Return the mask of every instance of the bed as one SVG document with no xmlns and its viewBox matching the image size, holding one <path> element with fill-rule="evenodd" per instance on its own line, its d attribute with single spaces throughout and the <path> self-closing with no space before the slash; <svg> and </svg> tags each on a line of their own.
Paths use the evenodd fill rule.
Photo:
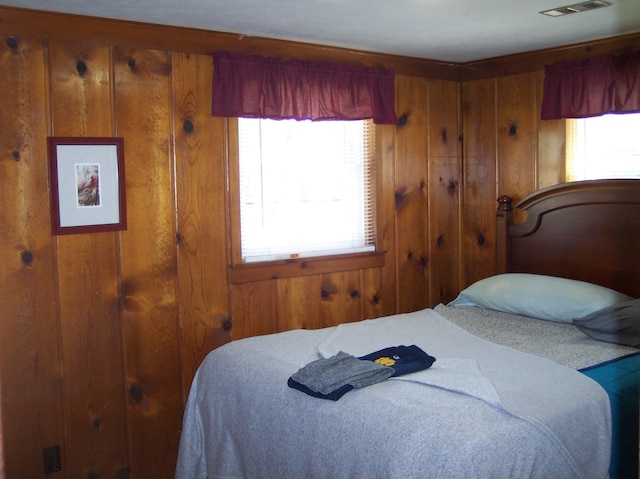
<svg viewBox="0 0 640 479">
<path fill-rule="evenodd" d="M 449 305 L 317 330 L 298 330 L 234 341 L 209 353 L 196 373 L 186 405 L 176 473 L 176 479 L 251 478 L 576 478 L 637 477 L 638 433 L 638 349 L 629 310 L 640 295 L 640 261 L 636 255 L 640 241 L 640 180 L 609 180 L 566 184 L 540 190 L 514 206 L 527 220 L 515 224 L 509 198 L 500 198 L 497 219 L 498 274 L 469 286 Z M 336 400 L 322 399 L 291 386 L 318 364 L 334 375 L 337 357 L 369 366 L 368 355 L 392 347 L 415 347 L 436 361 L 418 371 L 362 383 L 359 375 Z M 618 317 L 624 317 L 624 327 L 618 325 Z"/>
</svg>

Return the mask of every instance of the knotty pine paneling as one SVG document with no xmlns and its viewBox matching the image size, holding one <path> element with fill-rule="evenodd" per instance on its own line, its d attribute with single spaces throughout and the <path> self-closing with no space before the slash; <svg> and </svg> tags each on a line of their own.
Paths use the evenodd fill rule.
<svg viewBox="0 0 640 479">
<path fill-rule="evenodd" d="M 177 258 L 176 243 L 171 109 L 172 87 L 170 52 L 113 48 L 113 59 L 117 134 L 125 138 L 126 181 L 128 216 L 128 229 L 121 234 L 121 262 L 124 302 L 122 314 L 125 359 L 129 400 L 131 472 L 132 477 L 157 478 L 170 477 L 175 464 L 183 404 L 179 332 L 177 313 Z"/>
<path fill-rule="evenodd" d="M 497 207 L 497 180 L 496 169 L 497 163 L 496 80 L 491 79 L 467 82 L 462 85 L 463 159 L 463 180 L 461 188 L 462 203 L 461 212 L 461 289 L 489 275 L 495 274 L 496 252 L 496 238 L 495 211 Z"/>
<path fill-rule="evenodd" d="M 538 165 L 538 188 L 543 188 L 549 186 L 558 184 L 566 181 L 566 120 L 540 120 L 538 123 L 538 140 L 539 148 L 537 157 Z M 536 112 L 541 112 L 544 86 L 544 72 L 541 71 L 536 74 Z"/>
<path fill-rule="evenodd" d="M 127 443 L 126 402 L 121 390 L 125 378 L 122 352 L 122 342 L 119 309 L 119 273 L 118 266 L 119 234 L 114 232 L 96 234 L 64 235 L 56 238 L 58 287 L 64 375 L 64 395 L 67 448 L 64 463 L 66 472 L 72 477 L 111 476 L 114 470 L 127 471 L 129 466 Z M 114 136 L 113 100 L 111 85 L 111 62 L 110 49 L 104 46 L 59 42 L 50 42 L 48 51 L 52 128 L 55 136 Z"/>
<path fill-rule="evenodd" d="M 428 149 L 429 207 L 429 258 L 430 292 L 428 306 L 433 306 L 439 302 L 446 303 L 454 299 L 458 293 L 460 272 L 459 244 L 460 240 L 459 209 L 460 205 L 461 159 L 459 148 L 459 120 L 458 116 L 459 94 L 459 86 L 456 82 L 430 81 L 428 88 L 428 130 L 429 140 Z"/>
<path fill-rule="evenodd" d="M 537 188 L 538 119 L 539 113 L 536 107 L 538 103 L 536 96 L 537 90 L 537 75 L 535 73 L 501 77 L 497 79 L 498 98 L 497 109 L 498 143 L 498 195 L 510 195 L 516 202 Z"/>
<path fill-rule="evenodd" d="M 320 306 L 321 294 L 321 274 L 280 279 L 276 280 L 276 295 L 278 318 L 278 331 L 285 331 L 295 329 L 317 329 L 323 326 Z"/>
<path fill-rule="evenodd" d="M 258 281 L 231 285 L 231 336 L 233 340 L 260 335 L 275 333 L 279 332 L 277 315 L 276 286 L 276 281 L 272 280 Z"/>
<path fill-rule="evenodd" d="M 459 139 L 460 133 L 458 125 L 459 121 L 458 112 L 459 86 L 458 82 L 438 81 L 429 81 L 428 86 L 428 128 L 427 132 L 428 138 L 428 157 L 442 157 L 459 158 Z"/>
<path fill-rule="evenodd" d="M 566 181 L 566 122 L 563 120 L 547 120 L 539 122 L 538 135 L 539 152 L 537 156 L 538 162 L 538 188 L 543 188 L 549 186 L 558 184 Z"/>
<path fill-rule="evenodd" d="M 441 302 L 446 303 L 454 299 L 459 292 L 460 264 L 459 250 L 460 234 L 459 216 L 460 198 L 459 188 L 460 182 L 460 160 L 455 157 L 437 157 L 429 159 L 429 248 L 431 285 L 428 306 L 431 307 Z"/>
<path fill-rule="evenodd" d="M 495 198 L 501 195 L 510 195 L 516 202 L 536 189 L 564 181 L 564 145 L 565 125 L 563 121 L 543 121 L 539 119 L 542 95 L 543 72 L 534 72 L 463 83 L 464 157 L 463 219 L 463 240 L 461 253 L 464 259 L 462 287 L 495 272 Z M 488 207 L 489 203 L 493 205 L 491 216 Z"/>
<path fill-rule="evenodd" d="M 395 263 L 389 259 L 384 268 L 370 268 L 361 270 L 362 279 L 361 296 L 362 317 L 366 319 L 381 317 L 392 313 L 387 313 L 388 305 L 388 301 L 386 295 L 386 291 L 393 291 L 393 287 L 394 283 L 389 283 L 385 289 L 384 270 L 393 268 Z"/>
<path fill-rule="evenodd" d="M 2 296 L 0 303 L 0 357 L 2 388 L 2 423 L 4 443 L 5 472 L 8 479 L 42 478 L 42 447 L 59 444 L 64 434 L 62 387 L 63 376 L 55 267 L 55 252 L 49 214 L 46 137 L 49 133 L 47 93 L 46 49 L 42 40 L 10 37 L 3 37 L 0 46 L 0 96 L 0 197 L 2 204 L 0 211 L 1 248 L 0 267 L 0 289 Z"/>
<path fill-rule="evenodd" d="M 363 319 L 362 314 L 362 296 L 361 292 L 362 286 L 360 271 L 346 271 L 331 273 L 321 275 L 320 307 L 321 317 L 321 324 L 323 327 L 334 326 L 343 323 L 356 321 Z"/>
<path fill-rule="evenodd" d="M 396 135 L 397 127 L 393 125 L 376 125 L 375 129 L 376 145 L 376 157 L 377 187 L 376 191 L 377 205 L 376 217 L 377 221 L 377 241 L 380 247 L 385 253 L 384 267 L 380 269 L 363 269 L 365 284 L 364 315 L 368 318 L 389 315 L 397 312 L 397 271 L 398 261 L 396 237 L 396 193 L 395 189 L 396 181 Z M 397 81 L 396 90 L 400 87 Z"/>
<path fill-rule="evenodd" d="M 407 312 L 425 308 L 429 305 L 429 296 L 428 197 L 427 157 L 428 153 L 427 93 L 428 81 L 424 79 L 403 77 L 396 80 L 396 110 L 401 119 L 401 123 L 396 129 L 395 211 L 396 217 L 397 281 L 398 312 Z"/>
<path fill-rule="evenodd" d="M 229 290 L 226 279 L 227 270 L 226 245 L 228 235 L 226 213 L 226 172 L 225 145 L 226 121 L 210 115 L 212 90 L 210 84 L 213 73 L 213 62 L 209 56 L 173 53 L 172 62 L 176 172 L 176 188 L 178 223 L 178 273 L 179 319 L 181 335 L 180 349 L 182 361 L 183 398 L 186 398 L 195 370 L 208 352 L 230 340 Z"/>
<path fill-rule="evenodd" d="M 463 239 L 461 253 L 464 261 L 462 287 L 495 272 L 495 198 L 505 194 L 511 196 L 516 202 L 539 187 L 557 183 L 563 180 L 564 122 L 548 122 L 539 120 L 543 77 L 542 71 L 463 83 L 464 158 L 463 219 Z M 493 205 L 491 217 L 488 212 L 489 203 Z"/>
</svg>

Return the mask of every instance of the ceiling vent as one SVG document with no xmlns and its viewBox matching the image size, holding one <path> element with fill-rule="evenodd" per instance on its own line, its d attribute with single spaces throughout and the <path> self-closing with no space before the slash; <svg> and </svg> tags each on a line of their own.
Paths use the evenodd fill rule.
<svg viewBox="0 0 640 479">
<path fill-rule="evenodd" d="M 556 8 L 539 12 L 541 14 L 553 17 L 563 16 L 568 14 L 577 13 L 588 11 L 600 8 L 607 7 L 611 6 L 611 3 L 601 0 L 593 0 L 589 1 L 580 3 Z"/>
</svg>

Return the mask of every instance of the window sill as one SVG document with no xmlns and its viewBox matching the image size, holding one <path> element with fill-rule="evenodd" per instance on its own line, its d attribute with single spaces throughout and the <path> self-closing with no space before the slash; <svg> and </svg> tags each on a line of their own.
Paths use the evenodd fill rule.
<svg viewBox="0 0 640 479">
<path fill-rule="evenodd" d="M 305 258 L 231 265 L 230 270 L 230 284 L 236 284 L 266 280 L 336 272 L 383 267 L 385 262 L 385 251 L 380 251 L 362 253 Z"/>
</svg>

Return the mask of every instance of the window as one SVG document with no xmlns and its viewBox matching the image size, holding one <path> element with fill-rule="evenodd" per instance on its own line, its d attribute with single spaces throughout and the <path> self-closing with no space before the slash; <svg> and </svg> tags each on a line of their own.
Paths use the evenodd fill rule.
<svg viewBox="0 0 640 479">
<path fill-rule="evenodd" d="M 261 261 L 362 252 L 375 250 L 375 201 L 374 128 L 371 121 L 310 121 L 251 119 L 239 118 L 238 123 L 238 142 L 240 197 L 241 260 L 246 263 Z"/>
<path fill-rule="evenodd" d="M 640 178 L 640 114 L 612 114 L 582 119 L 567 120 L 567 181 L 575 181 L 593 179 L 628 178 Z"/>
</svg>

